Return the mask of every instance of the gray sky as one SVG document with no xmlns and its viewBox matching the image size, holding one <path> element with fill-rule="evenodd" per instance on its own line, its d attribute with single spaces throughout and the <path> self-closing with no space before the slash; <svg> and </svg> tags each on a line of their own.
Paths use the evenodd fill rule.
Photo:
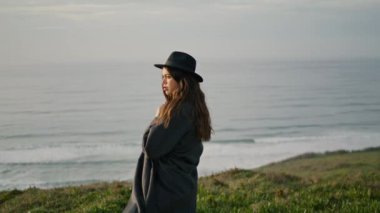
<svg viewBox="0 0 380 213">
<path fill-rule="evenodd" d="M 117 1 L 105 0 L 65 0 L 32 0 L 0 0 L 0 68 L 14 65 L 77 62 L 148 61 L 164 60 L 172 50 L 182 50 L 204 59 L 239 59 L 243 58 L 264 59 L 291 59 L 295 58 L 318 59 L 328 59 L 362 57 L 380 58 L 380 1 L 376 0 L 230 0 L 213 1 L 209 0 L 178 1 L 160 0 L 156 1 L 142 0 Z"/>
</svg>

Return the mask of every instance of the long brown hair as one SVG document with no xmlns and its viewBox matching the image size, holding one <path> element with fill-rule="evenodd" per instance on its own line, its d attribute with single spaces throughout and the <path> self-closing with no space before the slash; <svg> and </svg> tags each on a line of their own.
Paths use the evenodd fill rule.
<svg viewBox="0 0 380 213">
<path fill-rule="evenodd" d="M 163 92 L 166 99 L 166 103 L 161 106 L 158 118 L 158 122 L 163 123 L 165 128 L 167 128 L 174 114 L 178 112 L 181 105 L 186 102 L 193 106 L 193 111 L 191 117 L 193 118 L 192 121 L 196 128 L 197 134 L 202 141 L 209 141 L 211 137 L 211 134 L 213 131 L 211 124 L 211 120 L 208 108 L 206 104 L 204 92 L 201 89 L 198 81 L 193 77 L 185 72 L 170 68 L 167 69 L 171 75 L 178 84 L 178 89 L 173 92 L 170 96 L 167 95 Z"/>
</svg>

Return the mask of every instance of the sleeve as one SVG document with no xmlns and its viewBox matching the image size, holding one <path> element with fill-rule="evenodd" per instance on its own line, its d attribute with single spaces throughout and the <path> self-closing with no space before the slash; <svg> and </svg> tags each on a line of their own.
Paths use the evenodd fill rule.
<svg viewBox="0 0 380 213">
<path fill-rule="evenodd" d="M 144 153 L 151 159 L 156 159 L 161 157 L 169 153 L 180 140 L 192 127 L 192 123 L 189 118 L 189 110 L 181 110 L 181 112 L 174 115 L 166 129 L 163 124 L 153 125 L 150 129 L 144 149 Z"/>
</svg>

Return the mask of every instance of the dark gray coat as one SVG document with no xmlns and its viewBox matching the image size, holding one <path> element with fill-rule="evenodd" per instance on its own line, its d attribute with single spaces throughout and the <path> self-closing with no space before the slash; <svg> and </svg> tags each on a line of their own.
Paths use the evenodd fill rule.
<svg viewBox="0 0 380 213">
<path fill-rule="evenodd" d="M 145 212 L 149 213 L 154 212 L 166 212 L 164 213 L 177 212 L 185 213 L 196 212 L 196 205 L 197 183 L 198 178 L 197 167 L 203 150 L 203 146 L 200 139 L 197 135 L 193 122 L 191 121 L 192 107 L 186 104 L 182 108 L 179 113 L 175 113 L 168 127 L 164 128 L 163 124 L 151 124 L 144 133 L 143 140 L 143 149 L 138 161 L 134 179 L 132 194 L 128 204 L 123 212 Z"/>
</svg>

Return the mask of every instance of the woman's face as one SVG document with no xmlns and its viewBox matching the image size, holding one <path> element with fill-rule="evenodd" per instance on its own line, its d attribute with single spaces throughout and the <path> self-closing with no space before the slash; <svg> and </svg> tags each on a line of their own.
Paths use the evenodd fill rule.
<svg viewBox="0 0 380 213">
<path fill-rule="evenodd" d="M 165 66 L 162 70 L 162 89 L 165 95 L 170 96 L 171 96 L 176 89 L 178 89 L 178 83 L 171 75 L 166 67 Z"/>
</svg>

